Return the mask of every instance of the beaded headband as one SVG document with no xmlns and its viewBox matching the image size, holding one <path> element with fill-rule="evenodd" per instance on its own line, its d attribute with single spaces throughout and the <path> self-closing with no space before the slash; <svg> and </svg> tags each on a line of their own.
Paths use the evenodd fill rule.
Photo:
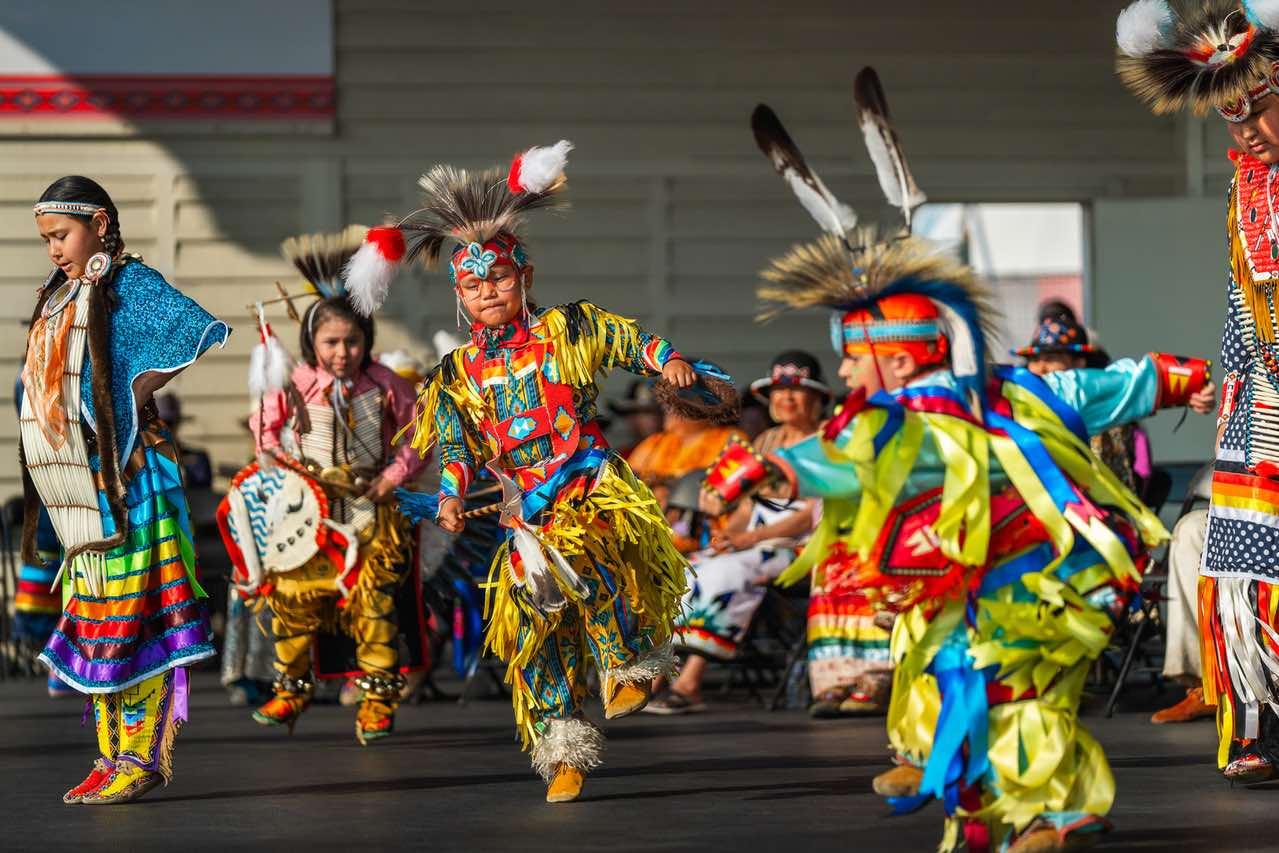
<svg viewBox="0 0 1279 853">
<path fill-rule="evenodd" d="M 59 214 L 91 216 L 104 209 L 101 205 L 81 202 L 59 201 L 44 201 L 34 205 L 33 210 L 35 216 L 54 213 Z"/>
</svg>

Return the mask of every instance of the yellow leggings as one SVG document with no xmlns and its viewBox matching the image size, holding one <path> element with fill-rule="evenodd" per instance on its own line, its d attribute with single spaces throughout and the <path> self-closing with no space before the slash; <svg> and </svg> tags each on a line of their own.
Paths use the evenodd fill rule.
<svg viewBox="0 0 1279 853">
<path fill-rule="evenodd" d="M 115 693 L 93 694 L 92 703 L 96 736 L 102 757 L 110 764 L 131 763 L 144 770 L 159 772 L 167 782 L 172 776 L 172 753 L 174 740 L 182 722 L 175 712 L 175 679 L 173 669 Z"/>
</svg>

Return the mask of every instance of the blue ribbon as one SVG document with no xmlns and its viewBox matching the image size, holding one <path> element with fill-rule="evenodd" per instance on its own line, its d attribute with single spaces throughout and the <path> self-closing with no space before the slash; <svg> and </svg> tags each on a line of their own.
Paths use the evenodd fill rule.
<svg viewBox="0 0 1279 853">
<path fill-rule="evenodd" d="M 1087 443 L 1089 439 L 1087 428 L 1080 414 L 1056 395 L 1043 379 L 1025 368 L 1006 365 L 999 365 L 994 368 L 994 375 L 1001 380 L 1013 383 L 1029 391 L 1049 408 L 1061 420 L 1064 425 L 1082 441 Z"/>
<path fill-rule="evenodd" d="M 598 448 L 589 448 L 578 451 L 571 457 L 547 480 L 524 495 L 523 506 L 526 520 L 530 520 L 554 501 L 563 485 L 569 480 L 581 474 L 594 474 L 602 465 L 607 464 L 609 452 Z"/>
<path fill-rule="evenodd" d="M 992 409 L 987 409 L 985 413 L 987 422 L 990 427 L 1004 431 L 1016 444 L 1059 510 L 1064 511 L 1067 505 L 1081 501 L 1079 495 L 1061 470 L 1036 433 Z"/>
<path fill-rule="evenodd" d="M 972 784 L 984 778 L 989 773 L 988 746 L 988 708 L 985 673 L 974 669 L 968 655 L 966 625 L 961 624 L 948 636 L 930 664 L 929 669 L 937 680 L 942 703 L 931 752 L 925 767 L 919 795 L 941 798 L 947 814 L 954 814 L 959 805 L 959 780 Z M 966 762 L 963 746 L 968 745 Z M 903 807 L 909 806 L 910 802 L 902 802 Z"/>
<path fill-rule="evenodd" d="M 1036 547 L 1020 555 L 997 566 L 985 575 L 978 592 L 978 597 L 988 597 L 998 589 L 1017 582 L 1025 574 L 1041 570 L 1052 560 L 1053 552 L 1050 543 L 1042 543 Z"/>
<path fill-rule="evenodd" d="M 904 422 L 904 408 L 898 400 L 881 389 L 867 399 L 867 403 L 885 410 L 888 418 L 873 439 L 874 455 L 878 456 L 889 442 L 901 428 Z"/>
<path fill-rule="evenodd" d="M 454 668 L 461 677 L 466 675 L 479 650 L 481 637 L 483 632 L 482 609 L 473 585 L 465 579 L 457 578 L 451 582 L 456 596 L 456 606 L 462 610 L 461 626 L 460 637 L 455 630 L 453 648 Z"/>
</svg>

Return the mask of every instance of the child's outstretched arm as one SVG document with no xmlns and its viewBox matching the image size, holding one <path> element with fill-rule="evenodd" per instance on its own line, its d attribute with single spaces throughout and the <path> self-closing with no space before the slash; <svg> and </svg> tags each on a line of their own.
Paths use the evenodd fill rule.
<svg viewBox="0 0 1279 853">
<path fill-rule="evenodd" d="M 660 375 L 680 387 L 686 387 L 694 380 L 692 369 L 670 342 L 664 338 L 644 329 L 634 321 L 585 302 L 574 305 L 566 307 L 566 311 L 579 312 L 578 325 L 589 335 L 595 356 L 596 368 L 606 370 L 619 367 L 637 375 L 646 376 Z"/>
</svg>

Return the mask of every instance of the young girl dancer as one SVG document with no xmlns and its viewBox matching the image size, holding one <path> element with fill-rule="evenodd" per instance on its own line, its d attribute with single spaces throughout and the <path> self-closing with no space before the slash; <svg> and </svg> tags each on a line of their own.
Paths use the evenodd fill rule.
<svg viewBox="0 0 1279 853">
<path fill-rule="evenodd" d="M 360 243 L 362 229 L 331 237 L 286 240 L 283 249 L 322 296 L 301 317 L 300 348 L 303 359 L 292 370 L 286 386 L 266 392 L 251 420 L 260 457 L 266 456 L 267 471 L 252 465 L 236 478 L 237 495 L 252 500 L 245 488 L 247 478 L 272 478 L 272 464 L 292 472 L 323 493 L 329 527 L 340 531 L 352 548 L 341 553 L 321 548 L 298 566 L 266 575 L 256 591 L 265 594 L 273 615 L 277 677 L 274 697 L 253 714 L 257 723 L 293 727 L 312 696 L 312 649 L 317 632 L 339 630 L 355 641 L 356 684 L 363 692 L 356 718 L 356 737 L 362 743 L 390 735 L 404 680 L 399 670 L 397 592 L 412 572 L 413 540 L 411 526 L 393 505 L 393 490 L 416 479 L 425 463 L 406 443 L 392 449 L 392 438 L 411 421 L 415 390 L 410 382 L 373 360 L 374 322 L 355 311 L 339 277 L 324 275 L 323 270 L 338 270 Z M 277 515 L 266 522 L 278 526 L 288 502 L 267 504 Z M 312 517 L 311 536 L 320 535 L 321 519 Z M 262 325 L 264 343 L 268 343 L 269 327 Z"/>
<path fill-rule="evenodd" d="M 207 618 L 197 599 L 204 595 L 194 575 L 196 560 L 176 449 L 152 402 L 153 394 L 213 345 L 225 343 L 230 330 L 134 256 L 124 254 L 118 211 L 104 188 L 88 178 L 70 175 L 51 184 L 34 207 L 36 225 L 56 268 L 39 290 L 28 343 L 20 424 L 25 506 L 23 541 L 24 561 L 34 563 L 40 506 L 46 509 L 62 551 L 62 615 L 40 659 L 64 682 L 91 696 L 100 757 L 87 777 L 63 796 L 67 803 L 105 804 L 131 801 L 171 778 L 173 741 L 187 714 L 186 665 L 215 654 Z"/>
</svg>

